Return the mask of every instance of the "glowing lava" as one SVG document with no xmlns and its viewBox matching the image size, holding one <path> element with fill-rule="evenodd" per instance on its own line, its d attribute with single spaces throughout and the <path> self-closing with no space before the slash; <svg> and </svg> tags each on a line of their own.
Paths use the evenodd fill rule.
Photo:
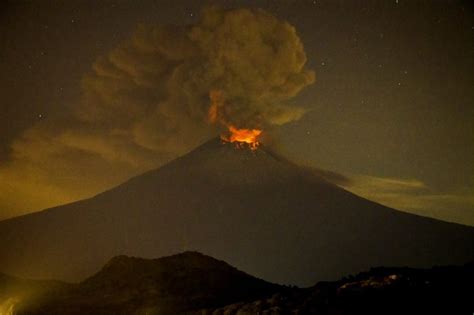
<svg viewBox="0 0 474 315">
<path fill-rule="evenodd" d="M 211 90 L 209 93 L 211 104 L 208 110 L 208 114 L 207 118 L 209 123 L 214 123 L 218 122 L 223 125 L 227 126 L 229 132 L 229 136 L 221 135 L 221 139 L 224 141 L 234 143 L 240 148 L 242 148 L 244 144 L 248 145 L 252 150 L 256 150 L 259 145 L 258 137 L 262 134 L 262 130 L 258 129 L 240 129 L 229 123 L 229 119 L 225 119 L 221 114 L 224 109 L 225 105 L 225 98 L 224 93 L 220 90 Z"/>
<path fill-rule="evenodd" d="M 228 137 L 223 135 L 221 137 L 222 140 L 236 144 L 240 147 L 243 143 L 247 144 L 253 150 L 257 149 L 260 143 L 259 144 L 258 138 L 262 132 L 262 130 L 256 129 L 239 129 L 231 125 L 228 128 L 230 134 Z"/>
</svg>

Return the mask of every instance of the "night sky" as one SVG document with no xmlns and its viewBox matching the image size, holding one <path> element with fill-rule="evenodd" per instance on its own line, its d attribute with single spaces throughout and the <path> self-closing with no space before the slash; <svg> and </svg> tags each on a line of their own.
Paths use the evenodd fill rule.
<svg viewBox="0 0 474 315">
<path fill-rule="evenodd" d="M 101 86 L 103 94 L 110 97 L 106 106 L 114 106 L 116 100 L 126 103 L 101 115 L 113 115 L 115 119 L 99 120 L 93 115 L 86 128 L 76 120 L 84 108 L 93 113 L 99 98 L 91 95 L 88 75 L 122 43 L 130 39 L 139 24 L 155 26 L 162 24 L 186 25 L 198 23 L 202 7 L 217 3 L 223 8 L 260 8 L 294 26 L 306 52 L 306 69 L 315 71 L 315 81 L 306 80 L 299 94 L 287 100 L 287 104 L 305 109 L 305 114 L 268 129 L 274 145 L 284 154 L 297 162 L 343 174 L 346 178 L 340 185 L 360 195 L 398 209 L 453 222 L 474 225 L 474 57 L 474 30 L 473 7 L 470 1 L 213 1 L 15 1 L 3 3 L 0 9 L 0 95 L 0 220 L 91 196 L 182 154 L 214 135 L 215 130 L 200 131 L 191 121 L 187 129 L 159 141 L 152 137 L 132 143 L 116 141 L 117 137 L 125 138 L 129 131 L 127 118 L 136 115 L 136 104 L 149 103 L 148 94 L 133 93 L 120 86 Z M 148 65 L 143 60 L 137 59 L 140 65 Z"/>
</svg>

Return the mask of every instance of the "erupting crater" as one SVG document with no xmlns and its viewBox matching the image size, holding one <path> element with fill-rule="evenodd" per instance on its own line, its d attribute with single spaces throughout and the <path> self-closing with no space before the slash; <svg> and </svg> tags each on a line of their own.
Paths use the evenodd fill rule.
<svg viewBox="0 0 474 315">
<path fill-rule="evenodd" d="M 243 148 L 247 146 L 252 150 L 256 150 L 261 143 L 257 140 L 263 131 L 260 129 L 246 129 L 244 128 L 240 129 L 235 126 L 228 117 L 224 117 L 222 113 L 224 112 L 225 98 L 223 91 L 214 89 L 209 92 L 211 104 L 208 110 L 207 119 L 209 123 L 214 123 L 218 122 L 228 128 L 228 134 L 221 134 L 221 141 L 233 143 L 239 148 Z"/>
<path fill-rule="evenodd" d="M 226 142 L 234 143 L 237 147 L 242 148 L 245 144 L 249 146 L 251 150 L 256 150 L 260 144 L 258 139 L 262 132 L 262 130 L 256 129 L 239 129 L 231 125 L 228 127 L 229 135 L 221 135 L 221 139 Z"/>
</svg>

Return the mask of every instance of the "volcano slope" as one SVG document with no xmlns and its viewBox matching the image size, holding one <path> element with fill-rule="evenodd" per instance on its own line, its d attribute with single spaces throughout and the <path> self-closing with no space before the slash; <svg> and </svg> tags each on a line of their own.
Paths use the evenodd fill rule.
<svg viewBox="0 0 474 315">
<path fill-rule="evenodd" d="M 313 173 L 282 158 L 261 146 L 255 150 L 214 139 L 160 168 L 135 177 L 123 184 L 89 199 L 0 222 L 0 271 L 27 278 L 49 278 L 73 281 L 80 280 L 95 272 L 112 257 L 121 254 L 148 258 L 164 256 L 187 250 L 196 250 L 226 261 L 240 269 L 271 282 L 304 286 L 313 284 L 317 281 L 334 279 L 375 266 L 389 265 L 394 266 L 428 267 L 434 265 L 462 264 L 474 259 L 474 228 L 418 216 L 391 209 L 352 194 Z"/>
</svg>

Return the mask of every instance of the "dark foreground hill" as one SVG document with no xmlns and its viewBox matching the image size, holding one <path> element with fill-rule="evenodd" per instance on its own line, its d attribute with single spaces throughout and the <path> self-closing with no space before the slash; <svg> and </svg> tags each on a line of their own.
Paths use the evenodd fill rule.
<svg viewBox="0 0 474 315">
<path fill-rule="evenodd" d="M 277 292 L 283 290 L 281 286 L 263 281 L 238 270 L 224 262 L 196 252 L 184 252 L 184 253 L 152 260 L 123 256 L 118 256 L 109 261 L 99 272 L 82 282 L 59 292 L 53 297 L 45 292 L 41 295 L 49 298 L 42 304 L 18 303 L 17 314 L 91 314 L 179 314 L 201 309 L 222 307 L 228 304 L 244 301 L 249 302 L 257 298 L 266 298 Z"/>
<path fill-rule="evenodd" d="M 186 252 L 178 255 L 150 260 L 121 256 L 115 257 L 96 274 L 81 283 L 74 285 L 59 284 L 54 282 L 17 280 L 24 290 L 29 290 L 31 296 L 19 296 L 19 301 L 10 300 L 11 314 L 24 315 L 41 315 L 52 314 L 73 315 L 84 314 L 97 315 L 131 315 L 146 314 L 150 315 L 187 314 L 201 315 L 292 314 L 471 314 L 474 308 L 472 301 L 472 283 L 474 279 L 474 264 L 456 267 L 436 267 L 431 269 L 395 268 L 374 268 L 369 271 L 332 282 L 321 282 L 309 288 L 290 287 L 275 285 L 253 277 L 232 267 L 226 263 L 195 252 Z M 14 294 L 0 282 L 1 292 Z M 9 281 L 10 290 L 14 281 Z"/>
<path fill-rule="evenodd" d="M 117 187 L 89 199 L 0 222 L 0 271 L 28 278 L 49 278 L 72 281 L 81 280 L 98 270 L 111 257 L 122 254 L 146 258 L 166 256 L 185 250 L 196 250 L 226 261 L 240 269 L 272 282 L 308 286 L 320 280 L 332 280 L 379 265 L 426 267 L 441 265 L 463 264 L 474 259 L 474 228 L 409 214 L 385 207 L 350 193 L 319 176 L 276 155 L 262 146 L 255 150 L 240 148 L 216 139 L 205 144 L 160 168 L 136 177 Z"/>
<path fill-rule="evenodd" d="M 396 268 L 374 268 L 369 271 L 334 282 L 321 282 L 310 288 L 300 289 L 295 288 L 278 293 L 269 298 L 256 300 L 252 302 L 242 302 L 215 309 L 200 310 L 192 313 L 196 315 L 271 314 L 275 315 L 292 314 L 316 314 L 320 315 L 339 314 L 398 314 L 472 314 L 474 310 L 474 304 L 472 299 L 474 275 L 474 263 L 459 267 L 437 267 L 430 269 Z"/>
</svg>

